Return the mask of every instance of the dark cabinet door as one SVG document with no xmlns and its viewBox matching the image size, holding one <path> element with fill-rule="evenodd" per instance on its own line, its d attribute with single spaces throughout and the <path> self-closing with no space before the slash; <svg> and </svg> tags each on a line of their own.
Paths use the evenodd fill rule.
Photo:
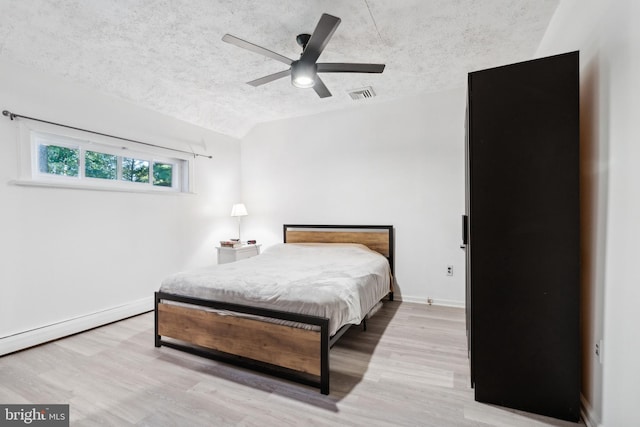
<svg viewBox="0 0 640 427">
<path fill-rule="evenodd" d="M 579 343 L 579 95 L 578 52 L 469 73 L 468 137 L 470 293 L 471 305 L 471 361 L 476 400 L 570 420 L 577 420 L 579 415 L 580 370 Z"/>
</svg>

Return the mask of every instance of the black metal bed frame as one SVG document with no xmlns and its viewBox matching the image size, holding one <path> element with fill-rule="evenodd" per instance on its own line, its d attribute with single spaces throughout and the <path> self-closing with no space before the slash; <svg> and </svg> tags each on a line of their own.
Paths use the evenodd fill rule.
<svg viewBox="0 0 640 427">
<path fill-rule="evenodd" d="M 329 351 L 335 344 L 347 331 L 353 324 L 343 325 L 333 336 L 329 336 L 329 318 L 322 317 L 224 302 L 183 296 L 157 291 L 154 300 L 154 319 L 155 347 L 165 346 L 196 355 L 265 373 L 295 382 L 320 388 L 322 394 L 328 395 L 330 390 L 329 379 Z M 318 380 L 312 379 L 310 375 L 306 375 L 294 370 L 251 359 L 244 357 L 175 341 L 167 341 L 158 334 L 158 305 L 163 301 L 171 301 L 195 306 L 228 311 L 295 322 L 320 327 L 321 346 L 320 351 L 320 375 Z M 382 226 L 378 225 L 370 226 L 359 225 L 355 226 L 341 225 L 299 225 L 285 224 L 283 228 L 284 234 L 284 243 L 286 243 L 286 233 L 289 228 L 360 229 L 386 229 L 389 234 L 389 261 L 393 279 L 394 263 L 394 245 L 393 226 Z M 389 300 L 393 300 L 392 290 L 389 294 Z M 363 319 L 363 326 L 366 331 L 366 321 Z"/>
</svg>

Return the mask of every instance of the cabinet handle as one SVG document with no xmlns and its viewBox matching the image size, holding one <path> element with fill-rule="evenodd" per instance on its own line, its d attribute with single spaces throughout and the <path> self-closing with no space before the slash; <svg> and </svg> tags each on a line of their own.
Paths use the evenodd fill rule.
<svg viewBox="0 0 640 427">
<path fill-rule="evenodd" d="M 462 242 L 465 247 L 468 243 L 468 216 L 466 215 L 462 215 Z"/>
</svg>

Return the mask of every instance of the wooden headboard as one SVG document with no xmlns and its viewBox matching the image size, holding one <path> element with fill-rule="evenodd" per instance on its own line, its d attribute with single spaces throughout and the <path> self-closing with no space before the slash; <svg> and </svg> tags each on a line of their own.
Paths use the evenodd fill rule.
<svg viewBox="0 0 640 427">
<path fill-rule="evenodd" d="M 393 226 L 389 225 L 313 225 L 291 224 L 284 224 L 283 229 L 283 239 L 284 243 L 355 243 L 362 244 L 379 253 L 388 258 L 392 274 L 394 274 L 394 231 Z"/>
</svg>

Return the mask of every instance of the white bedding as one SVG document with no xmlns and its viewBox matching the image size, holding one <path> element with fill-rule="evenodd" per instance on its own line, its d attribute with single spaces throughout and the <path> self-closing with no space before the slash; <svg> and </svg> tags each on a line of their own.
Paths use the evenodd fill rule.
<svg viewBox="0 0 640 427">
<path fill-rule="evenodd" d="M 218 265 L 196 270 L 174 274 L 163 281 L 160 290 L 167 293 L 311 315 L 330 318 L 329 331 L 331 336 L 343 325 L 360 323 L 368 313 L 390 290 L 390 268 L 386 257 L 359 244 L 278 244 L 267 249 L 261 255 L 232 263 Z"/>
</svg>

